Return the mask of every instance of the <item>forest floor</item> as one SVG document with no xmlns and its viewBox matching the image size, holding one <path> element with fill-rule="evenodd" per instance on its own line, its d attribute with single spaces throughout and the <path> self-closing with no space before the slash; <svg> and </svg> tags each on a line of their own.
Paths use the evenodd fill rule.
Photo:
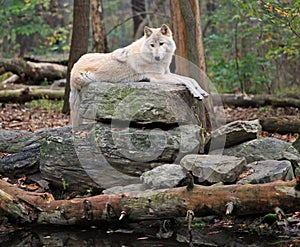
<svg viewBox="0 0 300 247">
<path fill-rule="evenodd" d="M 69 124 L 69 116 L 61 113 L 62 105 L 62 101 L 56 101 L 39 100 L 24 104 L 15 104 L 2 103 L 0 106 L 0 128 L 11 130 L 21 130 L 34 132 L 41 129 L 65 126 Z M 226 118 L 226 122 L 232 122 L 236 120 L 251 120 L 263 117 L 294 116 L 299 116 L 300 112 L 298 108 L 292 107 L 279 107 L 265 106 L 267 107 L 254 108 L 250 107 L 246 108 L 236 107 L 224 107 L 224 113 Z M 292 143 L 296 140 L 297 134 L 291 133 L 282 134 L 274 133 L 269 133 L 262 131 L 262 136 L 271 136 Z"/>
</svg>

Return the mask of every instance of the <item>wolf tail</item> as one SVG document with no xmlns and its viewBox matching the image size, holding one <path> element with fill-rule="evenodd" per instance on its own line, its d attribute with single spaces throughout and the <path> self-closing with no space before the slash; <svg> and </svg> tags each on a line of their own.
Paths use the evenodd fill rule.
<svg viewBox="0 0 300 247">
<path fill-rule="evenodd" d="M 70 107 L 71 123 L 73 127 L 78 127 L 81 121 L 80 120 L 79 113 L 80 101 L 80 97 L 78 89 L 75 88 L 71 85 L 70 97 L 69 98 Z"/>
</svg>

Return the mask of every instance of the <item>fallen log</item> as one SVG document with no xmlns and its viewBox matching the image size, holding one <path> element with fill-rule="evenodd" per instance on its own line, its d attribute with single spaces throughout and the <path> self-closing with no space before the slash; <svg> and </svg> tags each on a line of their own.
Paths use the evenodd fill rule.
<svg viewBox="0 0 300 247">
<path fill-rule="evenodd" d="M 67 70 L 66 66 L 58 64 L 44 62 L 42 63 L 38 63 L 24 60 L 20 58 L 13 59 L 0 59 L 0 67 L 4 69 L 7 72 L 11 72 L 17 75 L 21 78 L 24 83 L 31 84 L 38 84 L 44 81 L 52 81 L 64 78 L 66 78 L 66 74 Z"/>
<path fill-rule="evenodd" d="M 2 88 L 6 88 L 7 85 L 12 84 L 18 83 L 22 82 L 21 78 L 18 75 L 14 74 L 12 75 L 8 78 L 5 80 L 1 82 L 1 88 L 4 87 Z"/>
<path fill-rule="evenodd" d="M 299 95 L 291 96 L 287 96 L 265 95 L 250 95 L 244 96 L 246 95 L 226 94 L 212 94 L 213 99 L 218 99 L 218 97 L 221 97 L 221 102 L 217 100 L 214 100 L 215 103 L 223 103 L 223 105 L 238 107 L 258 107 L 263 106 L 270 105 L 278 107 L 283 107 L 287 106 L 296 107 L 300 108 L 300 100 Z"/>
<path fill-rule="evenodd" d="M 263 130 L 270 132 L 283 134 L 288 133 L 300 133 L 300 119 L 295 117 L 272 117 L 268 118 L 263 118 L 259 120 Z"/>
<path fill-rule="evenodd" d="M 59 100 L 63 99 L 64 93 L 64 88 L 50 89 L 52 88 L 46 87 L 42 87 L 29 86 L 25 87 L 16 89 L 8 89 L 0 90 L 0 102 L 5 102 L 3 103 L 11 102 L 15 102 L 22 103 L 27 102 L 33 100 L 42 99 L 44 98 L 54 100 L 54 99 Z"/>
<path fill-rule="evenodd" d="M 196 216 L 217 215 L 224 215 L 226 210 L 226 205 L 233 205 L 232 215 L 244 215 L 273 212 L 275 207 L 279 207 L 286 212 L 293 212 L 299 210 L 300 200 L 300 191 L 294 190 L 295 181 L 291 182 L 276 181 L 272 183 L 251 185 L 230 185 L 207 187 L 205 186 L 195 185 L 192 190 L 185 187 L 161 190 L 138 192 L 131 192 L 122 194 L 106 195 L 100 195 L 84 198 L 75 198 L 68 200 L 55 200 L 51 194 L 47 193 L 38 193 L 25 191 L 0 179 L 0 208 L 9 216 L 27 223 L 65 225 L 84 224 L 91 225 L 104 223 L 112 223 L 121 222 L 125 220 L 129 222 L 147 220 L 168 219 L 183 216 L 185 216 L 188 210 L 192 210 Z"/>
</svg>

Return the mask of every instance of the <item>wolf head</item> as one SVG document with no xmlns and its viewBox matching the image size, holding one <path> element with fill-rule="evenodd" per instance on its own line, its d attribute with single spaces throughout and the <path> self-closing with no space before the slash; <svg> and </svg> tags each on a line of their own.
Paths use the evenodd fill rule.
<svg viewBox="0 0 300 247">
<path fill-rule="evenodd" d="M 147 57 L 152 61 L 171 61 L 173 55 L 176 48 L 176 46 L 172 36 L 172 32 L 170 28 L 165 24 L 164 24 L 159 28 L 150 28 L 146 26 L 145 25 L 144 32 L 144 44 L 142 48 L 141 46 L 141 52 L 147 54 Z"/>
</svg>

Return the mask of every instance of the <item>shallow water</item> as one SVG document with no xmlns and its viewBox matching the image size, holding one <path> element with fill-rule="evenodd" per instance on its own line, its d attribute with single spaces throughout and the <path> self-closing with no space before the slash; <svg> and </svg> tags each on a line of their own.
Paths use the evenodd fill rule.
<svg viewBox="0 0 300 247">
<path fill-rule="evenodd" d="M 278 246 L 282 247 L 287 246 L 299 246 L 295 242 L 291 244 L 290 239 L 269 235 L 259 235 L 251 233 L 246 234 L 241 232 L 237 232 L 230 229 L 225 230 L 206 228 L 201 230 L 195 229 L 192 230 L 193 245 L 187 243 L 189 238 L 189 234 L 186 228 L 178 228 L 176 233 L 171 237 L 167 239 L 160 239 L 156 236 L 158 228 L 149 228 L 142 226 L 133 230 L 118 229 L 113 231 L 100 229 L 96 227 L 66 227 L 56 227 L 36 226 L 34 227 L 24 227 L 17 229 L 8 229 L 4 232 L 0 233 L 0 246 L 21 246 L 66 246 L 121 247 L 164 247 L 219 246 L 256 246 L 260 247 L 269 246 Z"/>
</svg>

